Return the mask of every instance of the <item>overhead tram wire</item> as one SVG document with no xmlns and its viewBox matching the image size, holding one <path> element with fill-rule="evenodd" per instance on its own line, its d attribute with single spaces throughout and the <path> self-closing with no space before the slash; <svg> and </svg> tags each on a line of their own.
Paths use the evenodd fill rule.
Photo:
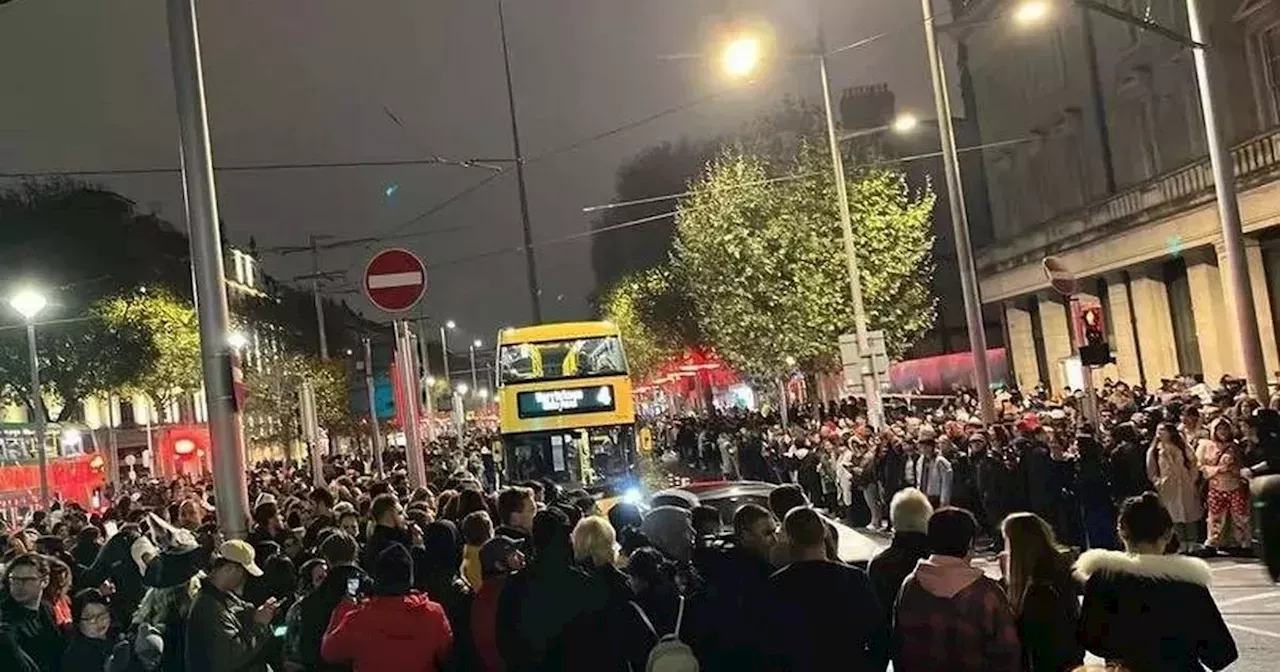
<svg viewBox="0 0 1280 672">
<path fill-rule="evenodd" d="M 649 197 L 627 201 L 582 207 L 582 213 L 588 214 L 601 211 L 647 204 L 677 199 L 693 195 L 693 190 Z M 827 171 L 794 175 L 786 175 L 715 188 L 712 192 L 727 191 L 806 178 L 823 174 Z M 942 156 L 942 151 L 936 151 L 892 159 L 862 163 L 852 167 L 857 168 L 878 167 Z M 960 153 L 990 149 L 1040 140 L 1035 136 L 1024 137 L 958 148 L 957 153 Z"/>
<path fill-rule="evenodd" d="M 435 156 L 422 159 L 368 160 L 333 162 L 274 163 L 215 166 L 215 172 L 241 172 L 287 170 L 337 169 L 378 167 L 395 167 L 429 165 L 443 165 L 485 169 L 499 174 L 505 171 L 503 167 L 494 165 L 495 159 L 457 159 Z M 85 169 L 0 172 L 0 178 L 11 179 L 83 176 L 121 176 L 159 174 L 181 174 L 181 167 L 151 167 L 143 168 Z"/>
<path fill-rule="evenodd" d="M 535 249 L 560 244 L 622 229 L 647 224 L 676 216 L 681 210 L 672 210 L 608 226 L 535 242 L 531 247 Z M 425 265 L 430 270 L 502 255 L 525 252 L 525 245 L 490 250 Z M 958 149 L 959 152 L 977 151 L 1028 142 L 1037 141 L 1037 137 L 1026 137 L 972 146 Z M 939 151 L 913 155 L 896 159 L 861 164 L 862 167 L 872 167 L 937 157 L 941 155 Z M 773 182 L 800 180 L 827 175 L 827 170 L 773 178 Z M 672 199 L 679 198 L 681 194 L 674 194 L 665 198 Z M 686 213 L 692 209 L 684 209 Z"/>
</svg>

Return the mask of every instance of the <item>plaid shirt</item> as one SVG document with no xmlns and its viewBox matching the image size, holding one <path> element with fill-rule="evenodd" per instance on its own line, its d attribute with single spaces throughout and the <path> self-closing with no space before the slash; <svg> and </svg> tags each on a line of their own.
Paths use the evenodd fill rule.
<svg viewBox="0 0 1280 672">
<path fill-rule="evenodd" d="M 950 599 L 937 596 L 924 589 L 912 573 L 902 585 L 895 611 L 894 636 L 894 672 L 1019 672 L 1022 668 L 1021 648 L 1015 619 L 1004 591 L 993 579 L 981 577 Z"/>
</svg>

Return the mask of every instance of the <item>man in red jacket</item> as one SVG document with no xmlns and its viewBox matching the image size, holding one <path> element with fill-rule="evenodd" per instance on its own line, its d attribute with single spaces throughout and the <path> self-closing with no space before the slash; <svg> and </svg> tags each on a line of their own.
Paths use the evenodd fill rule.
<svg viewBox="0 0 1280 672">
<path fill-rule="evenodd" d="M 346 599 L 335 609 L 322 642 L 321 657 L 331 663 L 350 663 L 355 672 L 382 672 L 388 670 L 411 672 L 435 672 L 441 669 L 450 654 L 453 640 L 452 630 L 442 607 L 424 594 L 411 592 L 413 569 L 411 556 L 403 545 L 395 543 L 383 550 L 373 565 L 374 595 L 357 604 L 353 599 Z"/>
</svg>

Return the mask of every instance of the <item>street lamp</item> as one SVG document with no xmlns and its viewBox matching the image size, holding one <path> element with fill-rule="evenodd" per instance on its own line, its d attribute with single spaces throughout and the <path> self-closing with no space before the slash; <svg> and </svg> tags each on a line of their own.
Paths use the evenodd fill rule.
<svg viewBox="0 0 1280 672">
<path fill-rule="evenodd" d="M 761 59 L 763 49 L 761 40 L 758 36 L 750 34 L 740 34 L 729 41 L 722 51 L 721 62 L 723 69 L 729 76 L 737 78 L 745 77 L 755 71 Z"/>
<path fill-rule="evenodd" d="M 228 335 L 228 342 L 231 348 L 238 352 L 244 349 L 248 345 L 248 340 L 244 333 L 239 331 L 235 331 Z"/>
<path fill-rule="evenodd" d="M 1039 23 L 1046 19 L 1051 11 L 1050 3 L 1044 0 L 1030 0 L 1023 3 L 1016 8 L 1013 14 L 1013 18 L 1017 23 L 1025 26 Z"/>
<path fill-rule="evenodd" d="M 908 113 L 903 113 L 896 117 L 890 124 L 890 129 L 894 132 L 900 134 L 905 134 L 913 132 L 919 126 L 919 119 L 914 114 Z"/>
<path fill-rule="evenodd" d="M 469 389 L 468 385 L 465 383 L 461 383 L 456 386 L 456 392 L 460 395 L 464 395 L 464 396 L 468 393 Z"/>
<path fill-rule="evenodd" d="M 454 330 L 457 324 L 451 319 L 445 322 L 440 328 L 440 333 L 443 365 L 444 379 L 448 382 L 450 381 L 449 356 L 447 341 L 447 330 Z"/>
<path fill-rule="evenodd" d="M 480 339 L 475 339 L 470 345 L 469 349 L 472 386 L 473 389 L 478 389 L 477 371 L 475 358 L 476 354 L 476 349 L 482 347 L 483 343 Z"/>
<path fill-rule="evenodd" d="M 26 320 L 31 381 L 31 404 L 40 473 L 41 503 L 46 506 L 50 503 L 50 492 L 48 476 L 48 461 L 45 432 L 46 421 L 39 375 L 38 359 L 34 321 L 37 316 L 47 305 L 47 297 L 32 288 L 24 288 L 15 293 L 9 300 L 10 306 Z"/>
</svg>

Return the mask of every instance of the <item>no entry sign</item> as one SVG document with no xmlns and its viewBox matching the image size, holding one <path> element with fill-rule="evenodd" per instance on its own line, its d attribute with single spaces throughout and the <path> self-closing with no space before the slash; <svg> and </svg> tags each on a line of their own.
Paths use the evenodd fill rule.
<svg viewBox="0 0 1280 672">
<path fill-rule="evenodd" d="M 376 307 L 388 312 L 403 312 L 414 306 L 424 294 L 426 285 L 426 271 L 423 262 L 414 254 L 404 249 L 394 248 L 381 251 L 372 258 L 366 268 L 364 276 L 364 287 L 367 296 Z"/>
</svg>

